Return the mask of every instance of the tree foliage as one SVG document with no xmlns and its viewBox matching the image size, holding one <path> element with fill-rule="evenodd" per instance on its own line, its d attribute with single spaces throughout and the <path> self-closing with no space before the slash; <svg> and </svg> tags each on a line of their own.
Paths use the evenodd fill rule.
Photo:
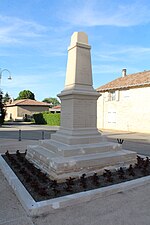
<svg viewBox="0 0 150 225">
<path fill-rule="evenodd" d="M 20 92 L 18 98 L 17 96 L 17 100 L 24 99 L 30 99 L 35 100 L 35 96 L 34 93 L 29 90 L 24 90 Z"/>
<path fill-rule="evenodd" d="M 4 104 L 8 102 L 9 102 L 10 98 L 11 99 L 10 95 L 6 92 L 6 93 L 3 97 L 3 102 Z"/>
<path fill-rule="evenodd" d="M 4 105 L 2 101 L 2 92 L 0 92 L 0 124 L 1 126 L 4 122 L 5 117 L 6 113 L 5 108 L 4 110 Z"/>
<path fill-rule="evenodd" d="M 46 98 L 42 101 L 48 103 L 52 103 L 52 107 L 55 106 L 59 105 L 60 103 L 57 98 L 56 98 L 48 97 L 50 98 Z"/>
</svg>

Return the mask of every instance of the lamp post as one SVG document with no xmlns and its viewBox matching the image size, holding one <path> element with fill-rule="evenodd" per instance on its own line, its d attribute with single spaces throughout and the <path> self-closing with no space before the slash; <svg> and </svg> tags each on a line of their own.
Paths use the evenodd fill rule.
<svg viewBox="0 0 150 225">
<path fill-rule="evenodd" d="M 1 82 L 3 72 L 7 72 L 9 74 L 8 79 L 9 80 L 11 80 L 12 79 L 10 71 L 7 69 L 0 69 L 0 126 L 1 126 L 4 120 L 4 112 L 2 98 Z"/>
</svg>

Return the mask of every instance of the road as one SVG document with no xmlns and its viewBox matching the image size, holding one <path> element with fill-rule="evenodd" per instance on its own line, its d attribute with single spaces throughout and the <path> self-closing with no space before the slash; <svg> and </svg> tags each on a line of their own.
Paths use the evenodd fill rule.
<svg viewBox="0 0 150 225">
<path fill-rule="evenodd" d="M 18 124 L 17 124 L 12 124 L 14 125 L 5 125 L 2 127 L 0 127 L 0 139 L 17 139 L 21 138 L 21 140 L 34 140 L 49 139 L 51 138 L 51 134 L 55 132 L 60 128 L 58 127 L 53 127 L 41 125 Z M 138 153 L 139 154 L 150 156 L 150 134 L 136 133 L 130 132 L 126 132 L 106 131 L 102 131 L 103 135 L 107 137 L 108 140 L 113 142 L 117 142 L 117 138 L 122 139 L 124 139 L 123 146 L 122 144 L 123 149 L 134 151 Z M 19 134 L 19 130 L 21 130 L 21 134 Z"/>
<path fill-rule="evenodd" d="M 58 130 L 58 127 L 53 127 L 41 125 L 37 125 L 20 124 L 16 124 L 12 125 L 4 125 L 1 127 L 0 128 L 0 139 L 13 139 L 30 140 L 36 140 L 47 139 L 51 138 L 51 134 L 57 131 L 55 130 Z"/>
<path fill-rule="evenodd" d="M 150 156 L 150 142 L 146 142 L 148 143 L 144 142 L 134 141 L 132 139 L 130 140 L 124 140 L 123 145 L 122 143 L 122 148 L 126 150 L 129 150 L 137 152 L 139 154 L 143 155 Z M 115 139 L 109 138 L 107 139 L 113 142 L 116 142 L 117 144 L 117 140 Z"/>
<path fill-rule="evenodd" d="M 10 131 L 0 131 L 0 138 L 7 139 L 20 139 L 18 138 L 29 140 L 34 140 L 47 139 L 51 138 L 51 134 L 55 132 L 56 131 L 42 130 L 32 130 L 34 131 L 28 130 L 12 130 Z"/>
</svg>

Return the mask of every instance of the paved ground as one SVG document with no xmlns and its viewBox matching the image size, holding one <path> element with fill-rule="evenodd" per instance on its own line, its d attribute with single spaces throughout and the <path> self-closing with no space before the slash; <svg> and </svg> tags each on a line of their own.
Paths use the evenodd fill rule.
<svg viewBox="0 0 150 225">
<path fill-rule="evenodd" d="M 54 127 L 38 125 L 31 125 L 25 124 L 19 123 L 21 124 L 16 124 L 4 125 L 1 127 L 0 128 L 0 140 L 1 138 L 10 139 L 17 139 L 18 141 L 19 137 L 21 140 L 35 140 L 44 139 L 48 139 L 52 136 L 50 135 L 55 132 L 58 128 L 59 127 Z"/>
<path fill-rule="evenodd" d="M 29 225 L 33 224 L 31 220 L 26 214 L 26 213 L 22 207 L 8 183 L 0 171 L 0 224 L 7 225 Z"/>
<path fill-rule="evenodd" d="M 150 184 L 148 185 L 137 188 L 127 191 L 118 193 L 108 197 L 104 198 L 100 198 L 86 203 L 82 203 L 76 206 L 69 207 L 64 209 L 58 210 L 55 213 L 39 217 L 33 218 L 28 217 L 25 212 L 8 183 L 0 171 L 0 225 L 55 225 L 142 225 L 150 225 Z M 136 134 L 117 132 L 111 132 L 105 131 L 103 135 L 108 135 L 108 137 L 115 141 L 117 136 L 117 138 L 132 139 L 134 148 L 138 143 L 150 144 L 150 135 L 146 134 Z M 24 150 L 28 144 L 33 144 L 38 142 L 35 140 L 24 140 L 20 142 L 16 139 L 0 138 L 0 153 L 4 152 L 8 148 L 11 152 L 16 148 Z M 0 128 L 0 131 L 4 128 Z"/>
<path fill-rule="evenodd" d="M 110 141 L 117 142 L 117 139 L 122 139 L 124 140 L 123 145 L 122 144 L 123 149 L 134 151 L 138 153 L 138 154 L 142 154 L 145 155 L 150 156 L 150 133 L 148 134 L 132 132 L 127 132 L 117 131 L 111 130 L 113 131 L 103 130 L 102 132 L 104 136 L 106 136 Z"/>
</svg>

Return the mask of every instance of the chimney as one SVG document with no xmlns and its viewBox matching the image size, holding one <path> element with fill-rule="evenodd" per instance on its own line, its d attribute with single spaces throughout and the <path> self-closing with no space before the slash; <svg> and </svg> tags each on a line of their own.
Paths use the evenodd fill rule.
<svg viewBox="0 0 150 225">
<path fill-rule="evenodd" d="M 126 69 L 122 69 L 122 77 L 123 77 L 127 76 L 126 71 Z"/>
</svg>

